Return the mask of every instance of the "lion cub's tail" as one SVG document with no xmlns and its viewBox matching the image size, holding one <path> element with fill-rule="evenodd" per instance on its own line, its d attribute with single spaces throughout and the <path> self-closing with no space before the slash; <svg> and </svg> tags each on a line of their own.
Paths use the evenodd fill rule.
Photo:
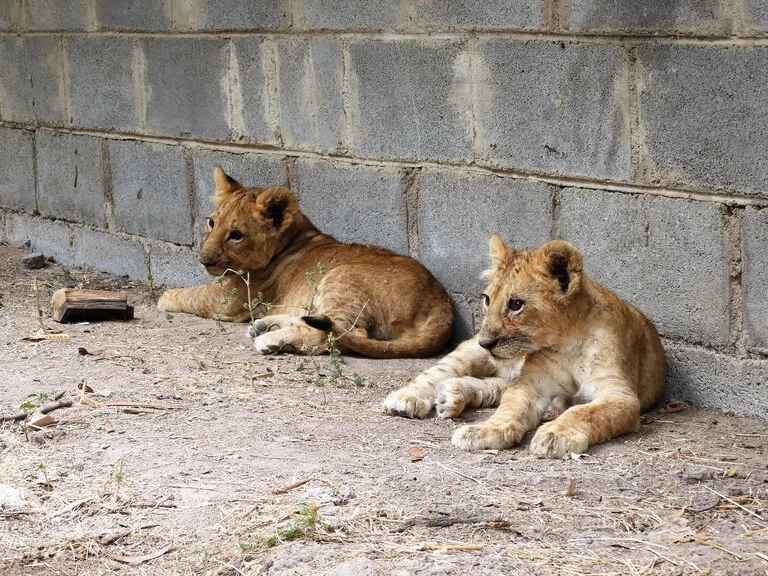
<svg viewBox="0 0 768 576">
<path fill-rule="evenodd" d="M 428 317 L 424 322 L 418 323 L 415 327 L 404 330 L 397 338 L 390 340 L 378 340 L 369 337 L 365 330 L 361 329 L 349 330 L 343 330 L 332 321 L 328 316 L 322 315 L 303 316 L 301 319 L 310 326 L 325 331 L 332 330 L 342 348 L 368 357 L 381 359 L 404 358 L 416 358 L 433 356 L 442 352 L 446 345 L 451 335 L 453 320 L 452 315 L 435 314 Z"/>
</svg>

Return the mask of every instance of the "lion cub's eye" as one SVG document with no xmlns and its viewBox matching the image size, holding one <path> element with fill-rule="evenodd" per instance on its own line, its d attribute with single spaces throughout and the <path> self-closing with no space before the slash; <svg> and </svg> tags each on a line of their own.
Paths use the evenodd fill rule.
<svg viewBox="0 0 768 576">
<path fill-rule="evenodd" d="M 238 230 L 232 230 L 229 235 L 227 239 L 234 241 L 238 241 L 242 239 L 243 238 L 243 234 Z"/>
<path fill-rule="evenodd" d="M 212 230 L 214 227 L 215 223 L 213 219 L 209 217 L 207 217 L 205 221 L 206 226 L 208 230 Z"/>
<path fill-rule="evenodd" d="M 508 305 L 508 309 L 513 313 L 521 311 L 524 305 L 524 301 L 519 299 L 510 299 Z"/>
<path fill-rule="evenodd" d="M 483 294 L 483 300 L 484 304 L 486 307 L 490 305 L 490 298 L 487 294 Z"/>
</svg>

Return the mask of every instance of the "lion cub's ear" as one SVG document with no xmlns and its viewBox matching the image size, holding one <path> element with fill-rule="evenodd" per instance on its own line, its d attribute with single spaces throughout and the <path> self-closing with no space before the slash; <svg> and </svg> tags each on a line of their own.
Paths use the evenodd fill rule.
<svg viewBox="0 0 768 576">
<path fill-rule="evenodd" d="M 493 268 L 498 268 L 500 264 L 504 262 L 507 257 L 509 248 L 504 243 L 502 239 L 497 235 L 493 235 L 489 241 L 489 250 L 491 261 Z"/>
<path fill-rule="evenodd" d="M 542 246 L 539 250 L 539 261 L 544 273 L 553 277 L 558 283 L 561 292 L 564 296 L 573 293 L 580 285 L 582 270 L 582 256 L 574 246 L 561 240 L 553 240 Z"/>
<path fill-rule="evenodd" d="M 218 206 L 225 196 L 236 190 L 238 190 L 243 188 L 240 183 L 226 174 L 222 168 L 217 166 L 214 169 L 215 195 L 211 199 L 214 205 Z"/>
<path fill-rule="evenodd" d="M 294 214 L 298 211 L 298 204 L 295 196 L 290 189 L 280 186 L 275 186 L 261 191 L 255 201 L 256 205 L 255 207 L 262 217 L 272 221 L 274 228 L 278 231 L 285 223 L 290 223 L 293 219 Z"/>
</svg>

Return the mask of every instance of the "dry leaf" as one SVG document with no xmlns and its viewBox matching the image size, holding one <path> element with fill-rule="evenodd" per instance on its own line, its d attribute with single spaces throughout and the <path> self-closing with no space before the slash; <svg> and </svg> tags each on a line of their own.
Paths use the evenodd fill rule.
<svg viewBox="0 0 768 576">
<path fill-rule="evenodd" d="M 576 486 L 575 480 L 572 478 L 569 480 L 569 484 L 564 493 L 565 496 L 570 497 L 574 496 L 576 492 L 575 486 Z"/>
<path fill-rule="evenodd" d="M 22 341 L 31 341 L 35 342 L 44 341 L 68 341 L 70 338 L 68 334 L 51 331 L 45 333 L 39 330 L 31 337 L 21 338 Z"/>
<path fill-rule="evenodd" d="M 410 458 L 412 462 L 414 462 L 421 461 L 424 457 L 422 450 L 418 447 L 414 446 L 410 448 Z"/>
<path fill-rule="evenodd" d="M 93 388 L 83 382 L 81 382 L 77 385 L 77 389 L 86 393 L 92 393 L 94 392 Z"/>
<path fill-rule="evenodd" d="M 680 412 L 684 411 L 688 406 L 684 401 L 674 400 L 669 402 L 666 407 L 659 410 L 659 414 L 668 414 Z"/>
<path fill-rule="evenodd" d="M 572 452 L 570 455 L 572 460 L 580 462 L 586 461 L 589 457 L 587 453 L 582 453 L 578 454 Z"/>
<path fill-rule="evenodd" d="M 163 548 L 147 554 L 138 556 L 126 556 L 112 553 L 107 550 L 106 554 L 115 561 L 127 564 L 131 566 L 137 566 L 149 561 L 165 555 L 165 554 L 176 550 L 175 546 L 167 546 Z"/>
<path fill-rule="evenodd" d="M 110 433 L 115 431 L 115 429 L 113 425 L 109 419 L 107 419 L 104 426 L 107 433 Z"/>
<path fill-rule="evenodd" d="M 83 347 L 79 347 L 78 350 L 78 354 L 82 356 L 98 356 L 102 355 L 105 351 L 105 349 L 97 349 L 92 351 L 88 351 L 87 349 Z"/>
<path fill-rule="evenodd" d="M 32 421 L 25 424 L 25 429 L 29 430 L 32 429 L 38 429 L 49 426 L 55 425 L 57 422 L 49 413 L 37 419 Z"/>
</svg>

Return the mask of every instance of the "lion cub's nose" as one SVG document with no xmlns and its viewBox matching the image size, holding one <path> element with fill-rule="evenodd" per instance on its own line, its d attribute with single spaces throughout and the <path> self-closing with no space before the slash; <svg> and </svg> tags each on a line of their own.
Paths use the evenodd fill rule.
<svg viewBox="0 0 768 576">
<path fill-rule="evenodd" d="M 487 350 L 489 350 L 493 349 L 496 345 L 498 341 L 498 339 L 488 338 L 481 338 L 479 341 L 479 345 L 483 348 Z"/>
<path fill-rule="evenodd" d="M 200 256 L 199 261 L 203 266 L 211 266 L 215 264 L 217 262 L 214 260 L 201 257 Z"/>
</svg>

